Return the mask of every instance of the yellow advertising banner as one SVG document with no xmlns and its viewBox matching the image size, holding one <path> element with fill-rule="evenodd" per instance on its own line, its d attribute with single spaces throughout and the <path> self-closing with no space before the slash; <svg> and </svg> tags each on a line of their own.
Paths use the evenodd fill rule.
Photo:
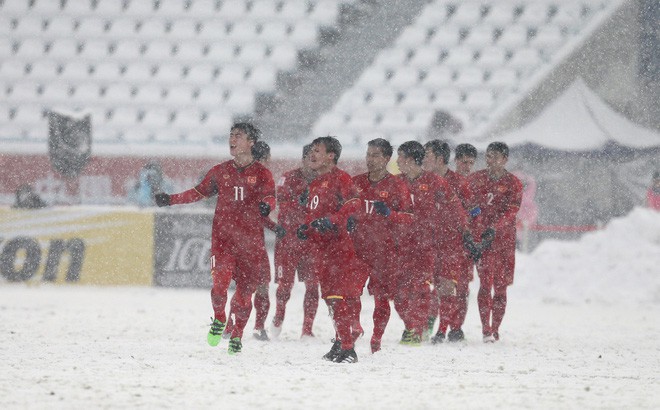
<svg viewBox="0 0 660 410">
<path fill-rule="evenodd" d="M 0 209 L 0 275 L 6 280 L 15 282 L 26 281 L 32 282 L 77 283 L 89 285 L 152 285 L 154 259 L 154 213 L 148 210 L 122 209 L 107 207 L 73 207 L 34 210 Z"/>
</svg>

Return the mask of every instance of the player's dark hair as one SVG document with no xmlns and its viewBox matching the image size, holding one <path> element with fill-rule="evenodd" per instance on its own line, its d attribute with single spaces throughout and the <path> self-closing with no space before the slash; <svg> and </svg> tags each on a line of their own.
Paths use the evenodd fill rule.
<svg viewBox="0 0 660 410">
<path fill-rule="evenodd" d="M 270 146 L 264 141 L 256 141 L 251 149 L 251 153 L 254 160 L 259 161 L 263 160 L 270 156 L 271 150 Z"/>
<path fill-rule="evenodd" d="M 455 149 L 455 158 L 469 157 L 477 159 L 477 149 L 471 144 L 467 143 L 463 143 L 458 145 L 457 145 Z"/>
<path fill-rule="evenodd" d="M 377 138 L 372 140 L 371 140 L 367 143 L 369 147 L 373 147 L 378 148 L 380 149 L 384 157 L 390 158 L 392 156 L 393 152 L 393 148 L 389 141 L 386 140 L 382 138 Z"/>
<path fill-rule="evenodd" d="M 450 158 L 451 150 L 448 143 L 444 141 L 436 139 L 437 140 L 432 140 L 428 142 L 424 145 L 425 150 L 431 150 L 436 157 L 441 157 L 446 165 L 448 164 Z"/>
<path fill-rule="evenodd" d="M 509 148 L 507 144 L 503 142 L 491 142 L 487 147 L 486 151 L 493 151 L 501 153 L 504 157 L 508 158 L 509 154 Z"/>
<path fill-rule="evenodd" d="M 311 153 L 312 149 L 312 145 L 311 143 L 303 146 L 302 153 L 302 158 L 305 158 Z"/>
<path fill-rule="evenodd" d="M 325 145 L 326 152 L 333 153 L 335 154 L 334 159 L 334 163 L 337 164 L 339 158 L 342 150 L 342 146 L 338 139 L 332 136 L 326 136 L 324 137 L 319 137 L 312 141 L 312 145 L 321 144 Z"/>
<path fill-rule="evenodd" d="M 407 141 L 399 146 L 398 153 L 414 159 L 417 165 L 421 166 L 425 156 L 425 152 L 424 148 L 420 142 L 416 141 Z"/>
<path fill-rule="evenodd" d="M 231 130 L 238 129 L 242 130 L 246 133 L 248 138 L 254 142 L 255 142 L 261 138 L 261 131 L 257 127 L 250 123 L 244 122 L 240 123 L 236 123 L 232 125 Z"/>
</svg>

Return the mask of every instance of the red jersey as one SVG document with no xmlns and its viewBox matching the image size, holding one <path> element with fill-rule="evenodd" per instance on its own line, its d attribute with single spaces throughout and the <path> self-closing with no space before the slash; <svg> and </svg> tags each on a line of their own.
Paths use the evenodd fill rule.
<svg viewBox="0 0 660 410">
<path fill-rule="evenodd" d="M 212 235 L 218 240 L 222 240 L 226 238 L 246 237 L 260 242 L 254 244 L 263 243 L 263 220 L 259 210 L 259 202 L 267 202 L 273 209 L 275 202 L 275 188 L 271 172 L 256 160 L 244 167 L 238 167 L 232 159 L 217 165 L 211 168 L 200 183 L 194 188 L 178 194 L 171 195 L 171 204 L 182 204 L 195 202 L 217 194 L 217 201 L 213 223 Z M 261 239 L 252 239 L 256 237 Z"/>
<path fill-rule="evenodd" d="M 412 219 L 412 203 L 408 187 L 402 179 L 388 173 L 384 178 L 378 181 L 370 181 L 368 172 L 353 177 L 360 199 L 361 208 L 356 215 L 357 222 L 353 236 L 356 252 L 363 258 L 374 257 L 378 258 L 383 257 L 382 252 L 395 252 L 396 237 L 393 233 L 399 223 L 409 223 Z M 373 207 L 374 201 L 382 201 L 392 210 L 388 218 L 374 211 Z"/>
<path fill-rule="evenodd" d="M 278 214 L 278 223 L 289 232 L 295 234 L 297 228 L 301 225 L 305 223 L 305 203 L 302 202 L 302 197 L 309 184 L 308 180 L 305 178 L 301 169 L 297 168 L 283 174 L 277 185 L 277 201 L 279 209 Z"/>
<path fill-rule="evenodd" d="M 449 185 L 454 191 L 458 197 L 462 204 L 464 209 L 468 212 L 474 205 L 474 196 L 470 187 L 469 182 L 467 178 L 451 170 L 447 170 L 447 171 L 443 177 L 449 184 Z"/>
<path fill-rule="evenodd" d="M 481 214 L 473 222 L 473 236 L 478 240 L 484 230 L 490 227 L 495 229 L 496 235 L 495 243 L 505 238 L 515 241 L 516 229 L 516 216 L 522 200 L 522 185 L 519 179 L 508 171 L 500 178 L 496 180 L 490 177 L 487 170 L 482 170 L 472 174 L 467 178 L 474 194 L 475 205 L 480 206 Z"/>
<path fill-rule="evenodd" d="M 349 216 L 355 213 L 359 205 L 357 190 L 349 174 L 335 167 L 332 171 L 316 177 L 309 185 L 308 195 L 306 207 L 307 211 L 306 223 L 308 224 L 317 218 L 328 217 L 332 223 L 337 226 L 340 233 L 346 233 L 346 223 Z"/>
<path fill-rule="evenodd" d="M 467 223 L 467 216 L 457 196 L 446 180 L 435 174 L 425 171 L 419 177 L 412 181 L 404 177 L 400 178 L 407 182 L 412 198 L 414 214 L 412 223 L 402 236 L 404 244 L 408 243 L 423 246 L 432 246 L 441 239 L 441 235 L 446 234 L 448 229 L 454 230 L 459 226 L 464 227 Z"/>
</svg>

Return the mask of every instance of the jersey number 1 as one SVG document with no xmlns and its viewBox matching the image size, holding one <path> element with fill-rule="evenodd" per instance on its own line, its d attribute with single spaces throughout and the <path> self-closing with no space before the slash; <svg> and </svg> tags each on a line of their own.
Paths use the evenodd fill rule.
<svg viewBox="0 0 660 410">
<path fill-rule="evenodd" d="M 235 201 L 243 201 L 244 199 L 244 187 L 235 186 L 234 189 L 235 197 Z"/>
</svg>

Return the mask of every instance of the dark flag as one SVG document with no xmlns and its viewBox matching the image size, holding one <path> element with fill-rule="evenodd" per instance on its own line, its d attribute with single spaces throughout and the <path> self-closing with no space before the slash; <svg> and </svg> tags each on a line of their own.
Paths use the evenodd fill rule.
<svg viewBox="0 0 660 410">
<path fill-rule="evenodd" d="M 53 168 L 66 178 L 73 178 L 77 176 L 85 166 L 90 158 L 92 141 L 91 114 L 87 113 L 80 114 L 74 113 L 60 113 L 51 111 L 48 115 L 49 121 L 49 155 Z"/>
</svg>

